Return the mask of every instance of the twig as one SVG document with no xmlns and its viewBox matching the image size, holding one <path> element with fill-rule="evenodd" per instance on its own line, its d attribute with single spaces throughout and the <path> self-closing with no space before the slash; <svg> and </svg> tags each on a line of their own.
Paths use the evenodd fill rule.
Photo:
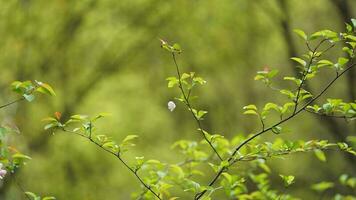
<svg viewBox="0 0 356 200">
<path fill-rule="evenodd" d="M 142 178 L 138 175 L 137 170 L 134 169 L 127 164 L 121 157 L 119 153 L 116 153 L 105 148 L 100 144 L 91 138 L 76 132 L 68 130 L 63 128 L 62 131 L 75 134 L 84 138 L 88 140 L 103 150 L 113 155 L 120 160 L 120 161 L 128 170 L 134 174 L 134 175 L 145 188 L 149 191 L 156 197 L 161 200 L 163 199 L 156 193 L 156 192 L 152 190 L 150 186 L 145 183 Z M 91 133 L 91 129 L 90 127 L 90 131 Z"/>
<path fill-rule="evenodd" d="M 31 200 L 31 199 L 28 195 L 25 190 L 22 186 L 17 180 L 16 175 L 15 176 L 14 174 L 13 179 L 16 185 L 20 190 L 25 195 L 26 199 Z"/>
<path fill-rule="evenodd" d="M 259 113 L 258 116 L 260 120 L 262 126 L 262 130 L 263 132 L 265 128 L 265 124 L 261 115 Z"/>
<path fill-rule="evenodd" d="M 200 121 L 196 116 L 193 111 L 193 109 L 189 101 L 190 91 L 188 96 L 186 95 L 184 90 L 183 87 L 181 79 L 181 74 L 176 59 L 175 54 L 176 53 L 172 52 L 172 55 L 179 81 L 179 87 L 183 96 L 186 105 L 191 113 L 199 128 L 199 130 L 203 136 L 204 138 L 208 143 L 220 160 L 223 161 L 222 157 L 221 156 L 217 151 L 213 145 L 209 140 L 205 134 Z"/>
<path fill-rule="evenodd" d="M 295 103 L 294 109 L 293 111 L 293 115 L 296 112 L 299 104 L 299 100 L 301 91 L 309 73 L 309 71 L 313 62 L 314 58 L 316 57 L 315 53 L 322 43 L 326 41 L 326 39 L 322 40 L 321 40 L 317 46 L 316 46 L 312 52 L 312 54 L 307 66 L 305 72 L 304 70 L 301 78 L 301 82 L 299 86 L 297 91 L 297 95 L 294 101 Z M 307 45 L 309 50 L 310 46 L 308 45 Z M 331 45 L 330 49 L 332 47 Z"/>
<path fill-rule="evenodd" d="M 4 108 L 11 105 L 21 101 L 25 99 L 26 98 L 22 97 L 18 99 L 17 99 L 5 104 L 0 106 L 0 109 Z"/>
</svg>

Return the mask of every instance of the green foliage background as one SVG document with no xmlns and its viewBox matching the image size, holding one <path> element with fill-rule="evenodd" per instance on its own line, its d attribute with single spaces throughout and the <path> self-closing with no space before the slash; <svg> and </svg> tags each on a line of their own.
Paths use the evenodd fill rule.
<svg viewBox="0 0 356 200">
<path fill-rule="evenodd" d="M 63 134 L 52 135 L 43 130 L 41 119 L 57 111 L 63 112 L 63 119 L 74 113 L 95 114 L 101 112 L 109 112 L 113 115 L 100 123 L 100 130 L 118 140 L 129 134 L 140 135 L 136 149 L 125 157 L 144 155 L 148 159 L 157 159 L 169 162 L 179 162 L 181 158 L 177 151 L 170 149 L 172 142 L 181 139 L 201 140 L 201 136 L 195 132 L 196 126 L 180 103 L 172 114 L 165 105 L 176 93 L 167 89 L 165 77 L 175 74 L 172 61 L 159 47 L 159 38 L 181 43 L 184 53 L 178 58 L 184 71 L 195 71 L 208 81 L 207 85 L 199 90 L 201 108 L 209 110 L 209 114 L 203 122 L 205 128 L 213 133 L 220 133 L 229 138 L 237 134 L 247 134 L 258 129 L 258 122 L 255 118 L 242 115 L 242 106 L 252 103 L 260 105 L 270 100 L 283 99 L 282 95 L 265 88 L 263 84 L 253 81 L 255 72 L 267 66 L 278 68 L 283 75 L 292 74 L 294 65 L 288 58 L 300 54 L 305 50 L 302 41 L 291 33 L 293 28 L 300 28 L 309 33 L 322 29 L 344 30 L 344 20 L 356 17 L 356 2 L 349 0 L 269 0 L 225 0 L 221 1 L 205 0 L 160 1 L 156 0 L 108 0 L 102 1 L 86 0 L 80 1 L 58 0 L 49 1 L 37 0 L 1 0 L 0 5 L 0 87 L 3 92 L 13 80 L 42 80 L 51 84 L 56 89 L 57 97 L 14 106 L 1 112 L 2 117 L 7 116 L 3 123 L 17 124 L 22 133 L 14 136 L 18 147 L 34 159 L 20 170 L 19 179 L 28 190 L 55 196 L 59 199 L 129 199 L 130 192 L 138 190 L 139 184 L 119 162 L 81 138 Z M 355 159 L 338 152 L 328 152 L 328 163 L 322 163 L 309 154 L 293 155 L 284 160 L 267 161 L 275 173 L 274 184 L 282 188 L 283 184 L 278 177 L 278 173 L 296 175 L 296 182 L 289 192 L 304 199 L 313 199 L 316 195 L 306 186 L 324 180 L 335 181 L 339 175 L 345 172 L 355 175 Z M 289 122 L 290 132 L 281 136 L 290 139 L 328 139 L 332 141 L 339 141 L 356 132 L 354 123 L 348 124 L 341 120 L 322 121 L 314 116 L 304 114 Z M 346 102 L 355 99 L 355 72 L 339 81 L 326 95 L 333 98 L 344 98 Z M 7 182 L 0 187 L 0 199 L 22 199 L 21 193 L 12 182 Z M 329 77 L 325 72 L 310 87 L 316 91 Z M 0 102 L 6 102 L 14 97 L 5 91 L 0 97 Z M 273 134 L 266 134 L 262 140 L 273 140 Z"/>
</svg>

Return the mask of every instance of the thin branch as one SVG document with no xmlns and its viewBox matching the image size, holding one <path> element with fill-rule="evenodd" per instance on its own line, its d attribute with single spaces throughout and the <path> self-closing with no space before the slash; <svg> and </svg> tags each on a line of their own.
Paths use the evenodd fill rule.
<svg viewBox="0 0 356 200">
<path fill-rule="evenodd" d="M 220 160 L 223 161 L 223 159 L 222 158 L 213 145 L 209 140 L 205 134 L 200 121 L 196 116 L 193 111 L 193 109 L 189 100 L 190 92 L 189 90 L 189 95 L 187 96 L 183 88 L 183 85 L 181 79 L 181 74 L 176 59 L 175 54 L 176 53 L 172 52 L 172 55 L 179 81 L 179 87 L 185 101 L 185 103 L 191 113 L 199 128 L 199 130 L 204 138 L 208 143 Z"/>
<path fill-rule="evenodd" d="M 17 99 L 5 104 L 0 106 L 0 109 L 4 108 L 11 105 L 21 101 L 25 99 L 26 98 L 22 97 L 18 99 Z"/>
<path fill-rule="evenodd" d="M 75 134 L 84 138 L 88 140 L 103 150 L 113 155 L 120 160 L 121 163 L 137 178 L 142 185 L 156 197 L 161 200 L 163 199 L 156 193 L 156 192 L 152 190 L 150 186 L 145 183 L 142 178 L 138 175 L 137 170 L 134 169 L 127 164 L 121 157 L 119 153 L 116 153 L 105 148 L 100 144 L 92 139 L 92 137 L 88 137 L 79 133 L 65 129 L 63 127 L 62 131 Z M 91 133 L 91 129 L 90 127 L 90 131 Z"/>
<path fill-rule="evenodd" d="M 300 97 L 301 91 L 309 73 L 309 71 L 313 62 L 314 58 L 318 57 L 315 54 L 317 50 L 321 45 L 323 43 L 327 40 L 326 39 L 322 39 L 317 46 L 313 49 L 312 54 L 307 66 L 305 71 L 303 73 L 301 78 L 301 82 L 298 88 L 297 93 L 296 99 L 294 100 L 295 104 L 293 112 L 293 115 L 296 112 L 299 104 L 299 102 L 298 102 Z M 334 46 L 332 46 L 327 49 L 328 51 L 329 49 Z M 310 48 L 309 44 L 308 46 L 307 44 L 308 49 Z"/>
<path fill-rule="evenodd" d="M 262 130 L 263 132 L 265 128 L 265 124 L 263 119 L 261 115 L 259 114 L 258 116 L 260 120 L 262 128 Z"/>
<path fill-rule="evenodd" d="M 24 195 L 25 195 L 26 199 L 31 200 L 30 196 L 27 194 L 25 190 L 22 186 L 17 180 L 16 175 L 15 176 L 14 174 L 13 179 L 16 185 Z"/>
<path fill-rule="evenodd" d="M 338 79 L 345 73 L 355 66 L 356 64 L 352 64 L 343 71 L 337 75 L 334 79 L 330 81 L 320 93 L 311 99 L 298 110 L 288 117 L 276 123 L 268 128 L 253 135 L 244 141 L 239 145 L 237 146 L 232 154 L 227 160 L 230 163 L 229 166 L 221 168 L 211 181 L 208 186 L 212 186 L 218 179 L 224 171 L 228 170 L 228 167 L 237 162 L 233 162 L 235 156 L 240 149 L 254 139 L 259 136 L 271 130 L 275 127 L 284 123 L 288 121 L 300 113 L 305 110 L 305 108 L 315 101 L 316 100 L 328 90 L 334 82 Z M 208 191 L 206 190 L 203 191 L 195 195 L 195 199 L 197 200 L 201 198 Z"/>
<path fill-rule="evenodd" d="M 309 44 L 309 42 L 306 42 L 306 47 L 307 45 L 308 50 L 312 52 L 313 51 Z"/>
<path fill-rule="evenodd" d="M 322 54 L 326 53 L 328 51 L 336 45 L 334 44 L 330 45 L 329 47 L 322 51 Z"/>
</svg>

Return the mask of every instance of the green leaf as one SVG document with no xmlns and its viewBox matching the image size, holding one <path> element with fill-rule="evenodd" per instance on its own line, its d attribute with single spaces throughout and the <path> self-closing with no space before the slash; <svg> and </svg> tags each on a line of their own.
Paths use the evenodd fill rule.
<svg viewBox="0 0 356 200">
<path fill-rule="evenodd" d="M 108 141 L 108 137 L 105 135 L 96 135 L 97 140 L 102 143 L 107 142 Z"/>
<path fill-rule="evenodd" d="M 197 112 L 196 116 L 198 119 L 202 119 L 203 116 L 209 112 L 202 110 L 201 110 Z"/>
<path fill-rule="evenodd" d="M 288 112 L 289 110 L 290 112 L 290 108 L 295 106 L 295 103 L 293 103 L 289 102 L 289 103 L 284 104 L 281 112 L 283 114 Z"/>
<path fill-rule="evenodd" d="M 269 103 L 271 102 L 267 103 L 266 104 L 263 108 L 263 110 L 261 114 L 262 117 L 266 117 L 268 114 L 270 110 L 274 110 L 278 112 L 281 112 L 281 110 L 278 106 L 277 104 L 273 103 Z"/>
<path fill-rule="evenodd" d="M 272 78 L 277 75 L 279 71 L 276 69 L 274 69 L 272 70 L 267 73 L 267 77 L 270 78 Z"/>
<path fill-rule="evenodd" d="M 281 174 L 279 176 L 281 177 L 284 182 L 285 187 L 287 187 L 294 183 L 295 177 L 290 175 L 286 176 L 285 176 Z"/>
<path fill-rule="evenodd" d="M 340 183 L 344 185 L 346 185 L 346 182 L 348 178 L 348 175 L 346 174 L 342 174 L 339 178 Z"/>
<path fill-rule="evenodd" d="M 259 163 L 258 166 L 266 172 L 269 173 L 271 173 L 271 169 L 268 167 L 269 166 L 264 163 Z"/>
<path fill-rule="evenodd" d="M 160 38 L 161 43 L 161 47 L 169 52 L 173 53 L 174 51 L 172 46 L 171 46 L 165 41 L 161 39 Z"/>
<path fill-rule="evenodd" d="M 354 29 L 356 29 L 356 19 L 352 18 L 351 21 L 353 25 Z"/>
<path fill-rule="evenodd" d="M 140 157 L 135 157 L 136 163 L 136 169 L 140 169 L 144 163 L 144 157 L 142 156 Z"/>
<path fill-rule="evenodd" d="M 254 80 L 260 80 L 265 78 L 265 76 L 260 74 L 257 74 L 254 78 Z"/>
<path fill-rule="evenodd" d="M 50 123 L 45 125 L 44 130 L 47 130 L 52 128 L 57 127 L 60 125 L 57 121 Z"/>
<path fill-rule="evenodd" d="M 276 134 L 280 134 L 282 130 L 282 127 L 278 126 L 275 126 L 272 128 L 272 132 Z"/>
<path fill-rule="evenodd" d="M 40 200 L 40 197 L 35 194 L 31 192 L 26 191 L 25 194 L 25 195 L 33 200 Z"/>
<path fill-rule="evenodd" d="M 307 36 L 304 31 L 303 31 L 299 29 L 294 29 L 293 31 L 304 40 L 307 40 Z"/>
<path fill-rule="evenodd" d="M 299 86 L 301 83 L 303 81 L 294 77 L 284 77 L 284 80 L 289 80 L 294 82 Z"/>
<path fill-rule="evenodd" d="M 206 81 L 201 77 L 194 77 L 193 80 L 195 82 L 197 82 L 202 85 L 206 83 Z"/>
<path fill-rule="evenodd" d="M 356 42 L 356 36 L 347 34 L 344 36 L 346 39 L 353 40 L 351 41 Z"/>
<path fill-rule="evenodd" d="M 253 110 L 257 111 L 257 109 L 256 105 L 250 104 L 251 105 L 244 106 L 243 109 L 246 110 Z"/>
<path fill-rule="evenodd" d="M 108 148 L 113 150 L 114 152 L 118 151 L 118 146 L 114 141 L 111 141 L 107 142 L 102 145 L 104 148 Z"/>
<path fill-rule="evenodd" d="M 212 163 L 208 163 L 211 168 L 212 168 L 214 172 L 218 172 L 220 168 L 218 168 L 220 167 Z"/>
<path fill-rule="evenodd" d="M 56 94 L 51 86 L 45 83 L 42 83 L 38 82 L 40 83 L 39 86 L 36 90 L 37 91 L 42 93 L 47 94 L 51 96 L 56 96 Z"/>
<path fill-rule="evenodd" d="M 333 66 L 334 64 L 334 63 L 328 60 L 322 60 L 318 61 L 317 65 L 320 69 L 320 67 L 329 66 Z"/>
<path fill-rule="evenodd" d="M 191 75 L 187 73 L 183 73 L 181 77 L 182 80 L 186 79 L 190 77 L 191 77 Z"/>
<path fill-rule="evenodd" d="M 14 158 L 22 159 L 27 160 L 31 160 L 32 158 L 26 155 L 19 153 L 17 153 L 11 156 Z"/>
<path fill-rule="evenodd" d="M 123 143 L 127 143 L 134 139 L 138 138 L 138 136 L 136 135 L 127 135 L 122 142 Z"/>
<path fill-rule="evenodd" d="M 45 197 L 41 200 L 55 200 L 56 198 L 52 196 L 48 196 L 46 197 Z"/>
<path fill-rule="evenodd" d="M 41 120 L 44 121 L 55 122 L 59 121 L 58 120 L 52 117 L 47 117 Z"/>
<path fill-rule="evenodd" d="M 319 182 L 321 183 L 313 184 L 311 188 L 316 191 L 321 193 L 324 192 L 324 191 L 334 187 L 334 183 L 332 182 Z"/>
<path fill-rule="evenodd" d="M 87 119 L 88 117 L 89 116 L 85 115 L 75 114 L 77 115 L 72 115 L 70 118 L 73 120 L 79 120 L 79 121 Z"/>
<path fill-rule="evenodd" d="M 301 65 L 305 67 L 307 63 L 305 63 L 307 62 L 302 59 L 297 57 L 292 57 L 291 60 L 295 61 Z"/>
<path fill-rule="evenodd" d="M 246 111 L 242 114 L 256 115 L 258 115 L 258 113 L 254 110 L 248 110 Z"/>
<path fill-rule="evenodd" d="M 324 38 L 329 39 L 334 41 L 338 41 L 339 40 L 338 37 L 338 33 L 335 32 L 330 30 L 321 30 L 323 31 L 319 31 L 314 33 L 310 36 L 310 40 L 316 39 L 319 38 Z"/>
<path fill-rule="evenodd" d="M 21 81 L 15 81 L 11 83 L 11 86 L 13 89 L 17 89 L 21 87 L 22 83 Z"/>
<path fill-rule="evenodd" d="M 182 168 L 180 166 L 176 165 L 170 165 L 170 170 L 175 174 L 178 179 L 178 180 L 184 178 L 185 173 L 184 172 Z"/>
<path fill-rule="evenodd" d="M 226 160 L 222 161 L 221 162 L 219 167 L 221 168 L 219 169 L 224 168 L 229 166 L 229 162 Z"/>
<path fill-rule="evenodd" d="M 270 102 L 266 104 L 265 105 L 263 109 L 263 111 L 267 112 L 271 110 L 272 109 L 278 112 L 280 111 L 278 105 L 274 103 L 270 103 Z"/>
<path fill-rule="evenodd" d="M 343 66 L 350 60 L 348 59 L 343 57 L 339 57 L 341 58 L 338 58 L 338 62 L 334 65 L 337 70 L 339 70 L 343 69 Z"/>
<path fill-rule="evenodd" d="M 315 149 L 317 150 L 314 150 L 314 152 L 316 156 L 320 161 L 325 162 L 326 161 L 326 157 L 324 153 L 324 152 L 319 149 Z"/>
<path fill-rule="evenodd" d="M 280 89 L 280 93 L 281 93 L 288 96 L 288 98 L 292 99 L 295 98 L 296 95 L 292 92 L 289 90 L 282 89 L 281 91 Z"/>
<path fill-rule="evenodd" d="M 158 165 L 162 163 L 158 160 L 150 159 L 151 160 L 147 160 L 146 163 L 147 164 Z"/>
<path fill-rule="evenodd" d="M 226 180 L 230 183 L 232 183 L 233 180 L 231 175 L 225 172 L 221 174 L 223 175 L 221 176 L 225 177 Z"/>
<path fill-rule="evenodd" d="M 179 84 L 179 80 L 175 77 L 169 77 L 166 79 L 168 82 L 168 88 L 170 88 L 174 87 L 174 86 Z"/>
<path fill-rule="evenodd" d="M 181 47 L 178 43 L 174 43 L 176 44 L 172 44 L 174 45 L 172 46 L 174 50 L 175 51 L 179 53 L 183 52 L 182 51 Z"/>
</svg>

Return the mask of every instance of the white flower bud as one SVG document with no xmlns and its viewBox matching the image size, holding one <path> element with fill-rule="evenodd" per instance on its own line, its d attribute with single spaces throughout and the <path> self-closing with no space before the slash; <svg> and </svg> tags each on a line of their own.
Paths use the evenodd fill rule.
<svg viewBox="0 0 356 200">
<path fill-rule="evenodd" d="M 173 101 L 169 101 L 168 104 L 168 109 L 172 112 L 176 107 L 175 103 Z"/>
</svg>

